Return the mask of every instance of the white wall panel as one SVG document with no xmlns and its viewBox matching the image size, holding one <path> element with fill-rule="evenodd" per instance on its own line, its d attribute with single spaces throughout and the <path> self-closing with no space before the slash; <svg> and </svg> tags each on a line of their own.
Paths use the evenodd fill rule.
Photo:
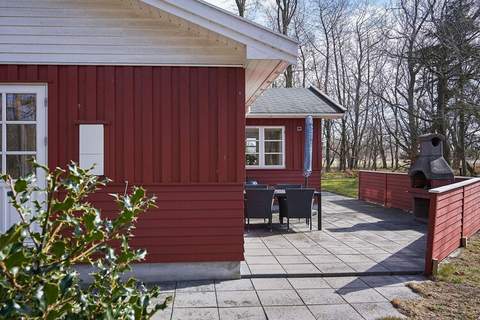
<svg viewBox="0 0 480 320">
<path fill-rule="evenodd" d="M 0 63 L 23 64 L 93 64 L 156 65 L 244 65 L 246 57 L 245 46 L 202 29 L 193 27 L 167 14 L 160 14 L 141 7 L 132 6 L 134 2 L 114 0 L 89 1 L 59 0 L 0 0 Z"/>
<path fill-rule="evenodd" d="M 79 136 L 80 141 L 79 142 L 79 157 L 80 167 L 84 168 L 88 168 L 95 166 L 91 173 L 98 175 L 104 175 L 104 126 L 95 124 L 82 124 L 78 126 L 80 131 Z"/>
</svg>

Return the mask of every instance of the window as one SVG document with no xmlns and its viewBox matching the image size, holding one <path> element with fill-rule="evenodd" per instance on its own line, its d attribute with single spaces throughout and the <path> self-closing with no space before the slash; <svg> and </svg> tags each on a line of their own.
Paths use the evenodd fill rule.
<svg viewBox="0 0 480 320">
<path fill-rule="evenodd" d="M 6 92 L 0 94 L 0 147 L 1 157 L 0 166 L 1 172 L 11 175 L 14 178 L 24 177 L 32 172 L 32 166 L 29 160 L 37 158 L 37 93 L 12 93 Z"/>
<path fill-rule="evenodd" d="M 284 168 L 285 164 L 284 155 L 285 142 L 284 133 L 284 127 L 246 127 L 246 164 L 247 168 Z"/>
<path fill-rule="evenodd" d="M 104 126 L 95 124 L 81 124 L 79 138 L 80 136 L 80 148 L 79 152 L 80 158 L 80 167 L 85 168 L 90 168 L 93 166 L 92 174 L 99 175 L 104 175 Z"/>
</svg>

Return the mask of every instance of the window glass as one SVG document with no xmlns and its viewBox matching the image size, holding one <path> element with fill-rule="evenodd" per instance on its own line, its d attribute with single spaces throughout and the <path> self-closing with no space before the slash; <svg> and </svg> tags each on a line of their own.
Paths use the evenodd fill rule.
<svg viewBox="0 0 480 320">
<path fill-rule="evenodd" d="M 259 164 L 259 154 L 246 154 L 246 165 L 251 166 L 258 166 Z"/>
<path fill-rule="evenodd" d="M 16 124 L 7 124 L 7 151 L 36 151 L 36 125 Z"/>
<path fill-rule="evenodd" d="M 6 167 L 7 173 L 15 179 L 16 178 L 23 177 L 33 172 L 32 165 L 30 160 L 36 157 L 32 155 L 8 155 L 7 153 L 6 160 Z"/>
<path fill-rule="evenodd" d="M 281 153 L 282 151 L 282 141 L 277 141 L 273 142 L 269 141 L 267 142 L 266 140 L 265 145 L 265 152 L 268 153 Z"/>
<path fill-rule="evenodd" d="M 7 108 L 6 112 L 7 116 L 7 121 L 36 121 L 36 94 L 7 94 L 6 105 L 7 103 Z"/>
<path fill-rule="evenodd" d="M 282 155 L 280 154 L 266 154 L 265 157 L 265 165 L 269 166 L 277 166 L 282 165 Z"/>
<path fill-rule="evenodd" d="M 282 129 L 280 128 L 265 128 L 265 139 L 266 141 L 271 140 L 275 140 L 279 141 L 282 140 Z"/>
<path fill-rule="evenodd" d="M 246 165 L 252 166 L 256 166 L 259 165 L 260 155 L 259 157 L 260 149 L 260 130 L 257 128 L 247 128 L 246 131 Z"/>
<path fill-rule="evenodd" d="M 30 174 L 33 170 L 31 160 L 36 158 L 37 144 L 37 124 L 36 126 L 37 99 L 36 94 L 14 93 L 5 92 L 0 94 L 0 131 L 0 169 L 2 173 L 10 174 L 14 179 Z M 4 105 L 1 103 L 3 98 Z M 1 138 L 4 137 L 5 141 Z M 6 118 L 5 120 L 2 115 Z"/>
<path fill-rule="evenodd" d="M 246 139 L 249 140 L 259 140 L 259 128 L 247 128 L 246 131 Z"/>
<path fill-rule="evenodd" d="M 245 145 L 246 161 L 246 165 L 250 167 L 284 167 L 284 128 L 279 127 L 275 128 L 263 127 L 250 127 L 246 129 L 246 140 Z"/>
</svg>

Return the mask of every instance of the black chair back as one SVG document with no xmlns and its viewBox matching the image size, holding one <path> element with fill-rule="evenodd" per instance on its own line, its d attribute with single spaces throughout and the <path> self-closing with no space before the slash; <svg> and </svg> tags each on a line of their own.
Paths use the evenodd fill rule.
<svg viewBox="0 0 480 320">
<path fill-rule="evenodd" d="M 287 209 L 287 218 L 311 218 L 313 205 L 314 189 L 286 189 Z"/>
<path fill-rule="evenodd" d="M 245 212 L 246 214 L 246 218 L 266 218 L 271 219 L 272 215 L 272 209 L 274 190 L 270 189 L 246 189 L 246 200 L 245 204 L 246 208 Z"/>
<path fill-rule="evenodd" d="M 245 187 L 246 190 L 251 189 L 267 189 L 268 187 L 268 185 L 264 184 L 249 184 L 245 185 Z"/>
<path fill-rule="evenodd" d="M 283 190 L 284 189 L 301 189 L 303 186 L 300 184 L 277 184 L 279 185 L 275 185 L 274 188 L 277 189 Z"/>
</svg>

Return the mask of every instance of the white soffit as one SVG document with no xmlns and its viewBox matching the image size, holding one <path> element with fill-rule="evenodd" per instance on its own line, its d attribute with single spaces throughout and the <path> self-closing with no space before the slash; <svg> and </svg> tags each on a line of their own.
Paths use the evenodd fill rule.
<svg viewBox="0 0 480 320">
<path fill-rule="evenodd" d="M 294 64 L 297 62 L 298 44 L 295 40 L 272 31 L 255 23 L 230 13 L 224 10 L 199 0 L 138 0 L 144 3 L 165 12 L 178 17 L 224 36 L 245 45 L 247 50 L 247 60 L 277 59 L 282 60 L 290 64 Z"/>
</svg>

